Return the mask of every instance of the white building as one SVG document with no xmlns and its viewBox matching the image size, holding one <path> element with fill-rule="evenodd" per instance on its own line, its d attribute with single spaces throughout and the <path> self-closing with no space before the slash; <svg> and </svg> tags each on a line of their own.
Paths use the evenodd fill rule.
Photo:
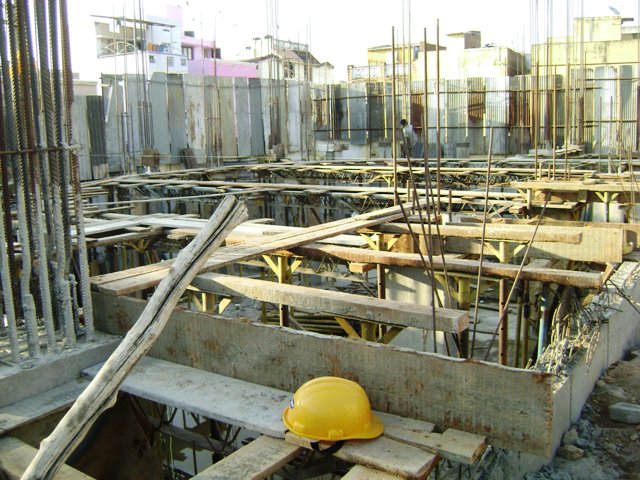
<svg viewBox="0 0 640 480">
<path fill-rule="evenodd" d="M 287 79 L 301 81 L 307 81 L 317 84 L 332 83 L 334 66 L 328 62 L 320 62 L 309 50 L 309 45 L 282 40 L 276 40 L 269 36 L 261 38 L 254 38 L 254 53 L 255 57 L 247 61 L 257 63 L 260 78 Z"/>
<path fill-rule="evenodd" d="M 97 16 L 93 16 L 95 28 L 96 50 L 98 61 L 98 68 L 100 73 L 114 74 L 137 73 L 151 75 L 156 72 L 173 73 L 188 73 L 188 61 L 187 56 L 183 54 L 181 44 L 182 33 L 181 26 L 176 20 L 150 17 L 144 20 L 121 17 Z"/>
</svg>

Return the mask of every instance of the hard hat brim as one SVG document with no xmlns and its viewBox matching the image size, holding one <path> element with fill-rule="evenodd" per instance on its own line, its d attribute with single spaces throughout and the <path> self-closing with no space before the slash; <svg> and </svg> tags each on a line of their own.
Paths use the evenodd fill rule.
<svg viewBox="0 0 640 480">
<path fill-rule="evenodd" d="M 314 440 L 325 441 L 333 441 L 359 439 L 372 439 L 381 436 L 384 431 L 384 425 L 380 418 L 372 412 L 371 415 L 371 421 L 367 429 L 364 430 L 351 435 L 346 435 L 338 439 L 312 435 L 302 432 L 297 431 L 292 422 L 289 421 L 288 415 L 290 411 L 290 407 L 286 407 L 283 411 L 282 418 L 287 429 L 298 436 Z"/>
</svg>

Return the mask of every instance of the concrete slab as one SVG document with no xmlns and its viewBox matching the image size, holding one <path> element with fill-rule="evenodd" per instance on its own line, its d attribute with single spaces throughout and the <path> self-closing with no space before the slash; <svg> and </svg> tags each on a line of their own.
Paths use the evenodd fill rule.
<svg viewBox="0 0 640 480">
<path fill-rule="evenodd" d="M 0 408 L 52 389 L 66 383 L 79 378 L 82 370 L 90 366 L 103 361 L 113 352 L 120 341 L 120 337 L 97 332 L 96 341 L 88 344 L 84 343 L 78 343 L 76 348 L 36 358 L 32 363 L 7 367 L 0 367 Z"/>
</svg>

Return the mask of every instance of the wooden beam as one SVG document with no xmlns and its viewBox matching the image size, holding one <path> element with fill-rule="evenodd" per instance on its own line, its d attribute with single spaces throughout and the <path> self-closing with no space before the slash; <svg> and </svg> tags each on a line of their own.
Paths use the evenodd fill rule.
<svg viewBox="0 0 640 480">
<path fill-rule="evenodd" d="M 596 228 L 585 228 L 582 232 L 582 237 L 580 243 L 574 244 L 559 242 L 540 242 L 534 240 L 529 251 L 529 258 L 541 258 L 603 263 L 613 262 L 618 263 L 622 261 L 622 256 L 631 249 L 625 243 L 625 231 L 616 229 Z M 480 248 L 479 240 L 450 237 L 446 244 L 447 252 L 480 254 Z M 516 245 L 512 243 L 509 247 L 515 257 L 523 255 L 524 249 L 515 250 Z M 568 227 L 557 227 L 558 235 L 562 235 L 563 230 Z M 492 250 L 485 245 L 485 254 L 492 255 Z"/>
<path fill-rule="evenodd" d="M 192 480 L 262 480 L 288 463 L 301 453 L 302 448 L 269 436 L 261 436 L 194 476 Z"/>
<path fill-rule="evenodd" d="M 535 229 L 535 225 L 511 225 L 487 224 L 485 236 L 486 241 L 497 240 L 515 242 L 529 242 Z M 583 233 L 580 227 L 564 227 L 540 226 L 534 239 L 539 242 L 565 243 L 575 245 L 581 242 Z M 482 227 L 474 225 L 447 224 L 437 227 L 442 237 L 452 237 L 478 239 L 482 239 Z M 422 226 L 418 224 L 409 224 L 391 223 L 382 225 L 373 230 L 385 233 L 408 233 L 412 232 L 422 236 Z M 432 234 L 436 234 L 435 228 Z"/>
<path fill-rule="evenodd" d="M 403 443 L 382 436 L 371 440 L 364 441 L 358 440 L 346 441 L 342 447 L 333 455 L 345 461 L 370 467 L 404 478 L 422 478 L 430 473 L 439 460 L 437 456 Z M 312 441 L 290 432 L 286 432 L 285 436 L 286 442 L 308 449 L 312 449 Z M 331 442 L 322 442 L 317 442 L 321 451 L 331 446 Z"/>
<path fill-rule="evenodd" d="M 537 371 L 514 369 L 480 361 L 457 359 L 346 338 L 299 331 L 240 320 L 215 317 L 208 314 L 174 310 L 170 321 L 150 353 L 155 357 L 276 389 L 292 392 L 309 379 L 325 375 L 340 376 L 357 381 L 368 392 L 373 409 L 437 424 L 443 428 L 453 428 L 486 436 L 491 445 L 549 457 L 553 449 L 553 431 L 554 379 L 552 375 Z M 121 335 L 138 317 L 147 302 L 127 297 L 115 297 L 93 292 L 97 329 Z"/>
<path fill-rule="evenodd" d="M 331 256 L 349 262 L 359 262 L 379 264 L 394 266 L 409 266 L 419 268 L 425 267 L 419 254 L 378 251 L 329 245 L 309 244 L 291 249 L 289 253 L 312 258 L 321 258 L 325 256 Z M 600 273 L 595 273 L 524 266 L 519 279 L 526 280 L 543 281 L 583 288 L 600 288 L 604 282 Z M 519 265 L 501 264 L 483 261 L 483 274 L 488 277 L 507 278 L 515 278 L 519 269 Z M 477 275 L 479 264 L 477 260 L 450 258 L 445 260 L 448 273 L 463 273 L 473 275 Z M 439 271 L 443 269 L 442 258 L 434 256 L 433 261 L 433 268 Z M 429 260 L 425 258 L 427 265 Z"/>
<path fill-rule="evenodd" d="M 392 300 L 387 300 L 340 292 L 293 285 L 282 284 L 243 277 L 238 277 L 214 273 L 204 273 L 193 279 L 192 284 L 201 290 L 232 295 L 241 295 L 256 300 L 277 304 L 284 304 L 311 312 L 323 312 L 338 316 L 370 321 L 386 325 L 408 327 L 457 333 L 466 330 L 469 324 L 468 312 L 437 307 L 435 319 L 432 309 L 419 305 Z"/>
<path fill-rule="evenodd" d="M 362 466 L 363 465 L 356 465 L 352 468 L 342 478 L 342 480 L 397 480 L 403 478 L 396 475 L 394 475 L 374 469 Z"/>
<path fill-rule="evenodd" d="M 448 429 L 442 434 L 430 432 L 425 433 L 420 431 L 403 429 L 402 431 L 394 430 L 386 433 L 388 437 L 423 449 L 439 455 L 444 458 L 454 461 L 467 464 L 473 464 L 482 454 L 486 449 L 486 437 L 453 429 Z"/>
<path fill-rule="evenodd" d="M 221 248 L 206 262 L 200 272 L 205 272 L 213 270 L 229 264 L 245 260 L 279 250 L 291 248 L 360 229 L 388 222 L 402 217 L 402 211 L 400 205 L 360 215 L 354 217 L 281 234 L 266 238 L 260 238 L 257 242 L 253 241 Z M 157 268 L 148 266 L 130 269 L 113 277 L 103 275 L 94 285 L 99 291 L 113 295 L 123 295 L 155 286 L 166 276 L 173 262 L 167 261 L 156 265 Z M 403 208 L 411 208 L 410 203 Z"/>
</svg>

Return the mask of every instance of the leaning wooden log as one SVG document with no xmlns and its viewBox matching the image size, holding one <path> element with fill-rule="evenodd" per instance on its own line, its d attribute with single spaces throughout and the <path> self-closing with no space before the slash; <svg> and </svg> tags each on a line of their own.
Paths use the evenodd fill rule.
<svg viewBox="0 0 640 480">
<path fill-rule="evenodd" d="M 160 284 L 139 318 L 118 347 L 106 362 L 97 375 L 56 427 L 50 436 L 41 443 L 40 450 L 23 475 L 21 480 L 51 479 L 80 442 L 99 415 L 114 404 L 117 396 L 118 389 L 128 373 L 149 350 L 162 331 L 182 294 L 208 258 L 221 244 L 232 229 L 248 217 L 246 207 L 230 195 L 222 202 L 204 228 L 187 247 L 182 250 L 172 265 L 169 273 Z"/>
</svg>

